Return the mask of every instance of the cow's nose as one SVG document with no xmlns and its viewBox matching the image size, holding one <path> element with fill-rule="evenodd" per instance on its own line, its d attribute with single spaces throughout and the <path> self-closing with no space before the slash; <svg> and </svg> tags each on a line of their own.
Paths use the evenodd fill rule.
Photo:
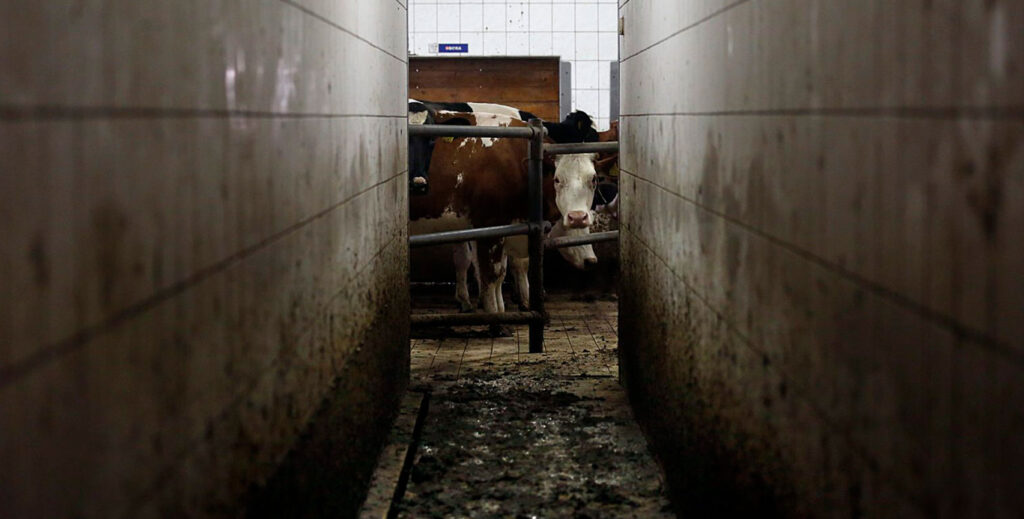
<svg viewBox="0 0 1024 519">
<path fill-rule="evenodd" d="M 589 225 L 589 211 L 571 211 L 567 213 L 568 227 L 573 228 L 583 228 Z"/>
</svg>

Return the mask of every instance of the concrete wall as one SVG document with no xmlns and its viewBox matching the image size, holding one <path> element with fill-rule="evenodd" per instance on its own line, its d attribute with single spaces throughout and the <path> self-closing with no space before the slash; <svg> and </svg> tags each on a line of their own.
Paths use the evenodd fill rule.
<svg viewBox="0 0 1024 519">
<path fill-rule="evenodd" d="M 621 356 L 623 373 L 639 415 L 667 466 L 677 496 L 688 510 L 758 510 L 758 516 L 1020 517 L 1024 504 L 1024 302 L 1024 3 L 1009 1 L 767 0 L 729 1 L 621 0 L 626 32 L 622 45 L 622 243 Z"/>
<path fill-rule="evenodd" d="M 249 486 L 259 486 L 272 473 L 328 396 L 334 403 L 337 436 L 361 434 L 378 439 L 407 378 L 407 284 L 405 139 L 406 11 L 405 0 L 293 0 L 60 1 L 0 3 L 0 344 L 0 517 L 115 517 L 235 515 Z M 376 445 L 367 445 L 337 467 L 364 476 Z"/>
</svg>

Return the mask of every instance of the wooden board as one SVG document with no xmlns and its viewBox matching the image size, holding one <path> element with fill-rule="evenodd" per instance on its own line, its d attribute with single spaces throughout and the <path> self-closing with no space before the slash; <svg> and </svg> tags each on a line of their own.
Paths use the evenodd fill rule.
<svg viewBox="0 0 1024 519">
<path fill-rule="evenodd" d="M 531 112 L 545 120 L 559 121 L 559 57 L 488 57 L 472 58 L 430 57 L 411 57 L 409 75 L 409 97 L 422 100 L 456 102 L 487 102 L 507 105 Z"/>
</svg>

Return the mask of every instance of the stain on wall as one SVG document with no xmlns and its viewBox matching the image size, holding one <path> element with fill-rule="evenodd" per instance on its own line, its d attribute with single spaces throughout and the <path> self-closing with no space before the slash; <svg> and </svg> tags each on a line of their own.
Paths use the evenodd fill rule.
<svg viewBox="0 0 1024 519">
<path fill-rule="evenodd" d="M 0 32 L 9 35 L 0 51 L 0 154 L 5 158 L 0 183 L 0 417 L 0 515 L 6 517 L 237 516 L 303 438 L 315 438 L 320 423 L 332 423 L 333 439 L 363 445 L 333 462 L 356 483 L 366 478 L 408 375 L 407 212 L 405 161 L 406 7 L 404 2 L 291 0 L 169 2 L 106 0 L 88 3 L 66 1 L 0 6 Z M 361 498 L 356 485 L 342 508 L 353 509 Z"/>
<path fill-rule="evenodd" d="M 1014 489 L 1024 476 L 1024 413 L 1024 243 L 1015 238 L 1024 228 L 1024 52 L 1020 52 L 1024 7 L 1015 2 L 865 2 L 766 0 L 687 2 L 631 0 L 622 5 L 622 219 L 621 369 L 638 414 L 666 468 L 681 511 L 755 513 L 759 516 L 935 516 L 1012 517 L 1024 512 L 1024 498 Z"/>
</svg>

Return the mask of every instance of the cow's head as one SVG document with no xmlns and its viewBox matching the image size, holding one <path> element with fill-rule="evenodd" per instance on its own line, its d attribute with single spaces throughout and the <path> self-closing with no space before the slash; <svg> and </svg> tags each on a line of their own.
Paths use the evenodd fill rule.
<svg viewBox="0 0 1024 519">
<path fill-rule="evenodd" d="M 590 210 L 593 202 L 595 189 L 597 185 L 597 174 L 594 164 L 596 154 L 570 154 L 558 156 L 555 161 L 555 174 L 554 178 L 555 200 L 558 209 L 562 216 L 561 223 L 567 229 L 585 229 L 589 227 L 592 221 Z"/>
</svg>

